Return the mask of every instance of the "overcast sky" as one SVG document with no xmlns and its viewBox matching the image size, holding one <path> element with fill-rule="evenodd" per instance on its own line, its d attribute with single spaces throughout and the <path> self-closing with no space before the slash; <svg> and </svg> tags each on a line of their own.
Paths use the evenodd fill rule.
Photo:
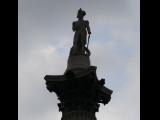
<svg viewBox="0 0 160 120">
<path fill-rule="evenodd" d="M 72 21 L 76 20 L 76 15 L 79 8 L 81 8 L 85 10 L 87 14 L 84 19 L 89 20 L 92 34 L 91 33 L 89 49 L 92 52 L 90 57 L 92 65 L 97 66 L 97 75 L 99 79 L 105 78 L 106 82 L 105 86 L 113 90 L 112 99 L 105 107 L 101 104 L 99 112 L 96 115 L 98 120 L 140 120 L 140 53 L 140 5 L 139 0 L 18 0 L 18 64 L 18 114 L 19 120 L 60 120 L 61 116 L 61 112 L 58 112 L 57 105 L 58 101 L 55 93 L 50 93 L 46 88 L 44 77 L 47 74 L 54 75 L 59 74 L 63 74 L 66 68 L 69 51 L 72 45 L 73 41 Z"/>
</svg>

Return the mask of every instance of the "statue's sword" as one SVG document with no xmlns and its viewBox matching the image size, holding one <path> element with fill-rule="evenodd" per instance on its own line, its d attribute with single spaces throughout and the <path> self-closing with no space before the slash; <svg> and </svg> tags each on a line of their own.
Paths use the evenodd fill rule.
<svg viewBox="0 0 160 120">
<path fill-rule="evenodd" d="M 87 49 L 89 45 L 90 33 L 88 37 L 87 47 Z"/>
</svg>

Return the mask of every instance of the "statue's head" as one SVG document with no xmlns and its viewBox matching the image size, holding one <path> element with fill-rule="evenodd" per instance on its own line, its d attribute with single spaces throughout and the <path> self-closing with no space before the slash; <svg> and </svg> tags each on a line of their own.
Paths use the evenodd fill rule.
<svg viewBox="0 0 160 120">
<path fill-rule="evenodd" d="M 83 18 L 86 14 L 86 12 L 80 8 L 78 11 L 77 16 L 77 18 Z"/>
</svg>

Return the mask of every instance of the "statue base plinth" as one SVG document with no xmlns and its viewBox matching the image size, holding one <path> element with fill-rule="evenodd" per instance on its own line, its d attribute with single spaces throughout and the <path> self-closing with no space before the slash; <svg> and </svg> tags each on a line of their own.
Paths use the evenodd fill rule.
<svg viewBox="0 0 160 120">
<path fill-rule="evenodd" d="M 76 73 L 76 72 L 81 71 L 90 67 L 90 61 L 89 56 L 83 55 L 72 55 L 74 56 L 69 56 L 67 67 L 67 68 L 65 72 L 70 71 L 72 71 Z"/>
</svg>

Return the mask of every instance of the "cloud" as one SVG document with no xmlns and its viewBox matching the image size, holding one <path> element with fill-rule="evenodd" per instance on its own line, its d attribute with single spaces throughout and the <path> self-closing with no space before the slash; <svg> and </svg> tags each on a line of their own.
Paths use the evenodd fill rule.
<svg viewBox="0 0 160 120">
<path fill-rule="evenodd" d="M 121 120 L 138 120 L 140 116 L 139 114 L 140 112 L 140 107 L 139 109 L 140 103 L 140 95 L 139 93 L 140 89 L 140 85 L 139 80 L 140 80 L 139 76 L 140 71 L 139 70 L 139 54 L 137 54 L 138 52 L 131 57 L 123 68 L 124 71 L 126 76 L 125 82 L 119 87 L 119 89 L 114 91 L 112 97 L 112 98 L 109 104 L 105 106 L 101 105 L 99 114 L 98 112 L 97 115 L 97 119 L 102 119 Z M 120 77 L 119 79 L 121 79 Z"/>
<path fill-rule="evenodd" d="M 63 70 L 64 72 L 63 67 L 65 70 L 65 62 L 63 56 L 59 56 L 59 55 L 54 47 L 50 46 L 46 47 L 48 48 L 36 48 L 32 50 L 30 50 L 26 56 L 28 57 L 26 58 L 19 58 L 19 86 L 19 113 L 21 117 L 32 117 L 30 118 L 43 114 L 49 110 L 58 109 L 58 107 L 56 105 L 58 102 L 57 98 L 55 94 L 51 94 L 47 91 L 44 79 L 44 76 L 47 74 L 58 74 L 58 70 L 62 75 Z M 62 64 L 59 64 L 55 63 L 58 61 Z"/>
</svg>

